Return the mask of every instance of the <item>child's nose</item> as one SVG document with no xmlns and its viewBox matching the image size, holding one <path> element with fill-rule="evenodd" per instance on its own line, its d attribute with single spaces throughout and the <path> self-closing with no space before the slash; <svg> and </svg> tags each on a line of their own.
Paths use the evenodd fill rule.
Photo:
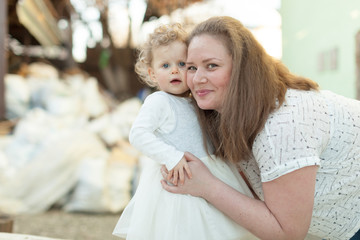
<svg viewBox="0 0 360 240">
<path fill-rule="evenodd" d="M 171 73 L 174 74 L 178 73 L 179 72 L 177 67 L 175 67 L 177 66 L 173 67 Z"/>
</svg>

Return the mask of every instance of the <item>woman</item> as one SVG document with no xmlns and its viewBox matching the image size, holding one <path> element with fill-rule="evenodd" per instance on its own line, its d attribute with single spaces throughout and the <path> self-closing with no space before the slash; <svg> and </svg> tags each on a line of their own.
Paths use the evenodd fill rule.
<svg viewBox="0 0 360 240">
<path fill-rule="evenodd" d="M 204 198 L 239 224 L 261 239 L 303 239 L 307 237 L 318 239 L 356 239 L 355 234 L 360 228 L 360 142 L 360 102 L 325 91 L 319 91 L 316 83 L 308 79 L 294 75 L 280 62 L 269 56 L 249 31 L 238 21 L 229 17 L 215 17 L 197 25 L 188 39 L 187 82 L 199 108 L 200 120 L 204 131 L 214 146 L 216 155 L 222 158 L 238 164 L 259 199 L 250 198 L 240 193 L 214 177 L 196 157 L 187 152 L 186 156 L 193 175 L 191 179 L 186 179 L 184 185 L 171 186 L 162 181 L 163 188 L 172 193 L 185 193 Z M 164 167 L 163 176 L 167 177 Z"/>
</svg>

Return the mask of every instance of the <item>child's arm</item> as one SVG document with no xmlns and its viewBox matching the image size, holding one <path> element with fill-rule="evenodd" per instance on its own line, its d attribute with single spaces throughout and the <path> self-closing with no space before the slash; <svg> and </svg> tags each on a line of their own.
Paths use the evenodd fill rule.
<svg viewBox="0 0 360 240">
<path fill-rule="evenodd" d="M 178 150 L 173 146 L 162 141 L 155 133 L 163 133 L 170 132 L 174 126 L 175 122 L 175 117 L 167 97 L 164 93 L 156 92 L 147 97 L 139 112 L 137 117 L 132 126 L 129 136 L 129 140 L 131 144 L 145 155 L 161 164 L 165 164 L 166 168 L 170 170 L 174 168 L 184 156 L 184 152 Z"/>
</svg>

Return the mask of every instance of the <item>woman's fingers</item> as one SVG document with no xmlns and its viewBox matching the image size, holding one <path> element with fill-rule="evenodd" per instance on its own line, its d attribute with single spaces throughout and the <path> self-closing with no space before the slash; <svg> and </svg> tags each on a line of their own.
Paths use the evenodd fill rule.
<svg viewBox="0 0 360 240">
<path fill-rule="evenodd" d="M 161 182 L 163 189 L 164 189 L 169 192 L 174 193 L 181 193 L 177 190 L 179 189 L 175 186 L 172 186 L 168 184 L 165 180 L 161 180 Z"/>
<path fill-rule="evenodd" d="M 163 177 L 165 180 L 167 178 L 168 172 L 167 168 L 166 168 L 164 164 L 161 168 L 161 170 L 160 170 Z"/>
<path fill-rule="evenodd" d="M 184 156 L 188 162 L 191 161 L 195 161 L 200 159 L 198 158 L 189 152 L 185 152 L 184 155 Z"/>
</svg>

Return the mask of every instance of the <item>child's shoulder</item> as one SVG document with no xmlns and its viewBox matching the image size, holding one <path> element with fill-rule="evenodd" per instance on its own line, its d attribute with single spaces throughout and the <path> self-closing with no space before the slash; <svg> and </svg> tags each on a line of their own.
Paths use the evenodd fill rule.
<svg viewBox="0 0 360 240">
<path fill-rule="evenodd" d="M 171 105 L 186 104 L 186 105 L 190 103 L 190 98 L 185 97 L 181 97 L 173 95 L 174 94 L 167 93 L 163 91 L 158 91 L 151 94 L 146 98 L 144 103 L 146 104 L 150 104 L 150 102 L 153 106 L 154 104 L 159 105 Z"/>
<path fill-rule="evenodd" d="M 152 93 L 146 97 L 145 102 L 148 101 L 162 101 L 167 100 L 169 99 L 171 95 L 165 92 L 161 91 L 155 91 L 157 92 Z"/>
<path fill-rule="evenodd" d="M 152 93 L 148 96 L 160 96 L 167 97 L 172 96 L 172 95 L 166 92 L 162 91 L 156 91 Z"/>
<path fill-rule="evenodd" d="M 169 107 L 170 103 L 170 99 L 171 95 L 165 92 L 161 91 L 157 91 L 147 96 L 144 102 L 144 105 L 149 106 L 160 108 L 166 107 L 167 108 Z"/>
</svg>

